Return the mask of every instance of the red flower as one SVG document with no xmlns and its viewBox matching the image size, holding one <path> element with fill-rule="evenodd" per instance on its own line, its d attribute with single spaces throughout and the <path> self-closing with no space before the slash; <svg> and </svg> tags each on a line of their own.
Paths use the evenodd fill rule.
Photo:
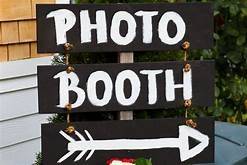
<svg viewBox="0 0 247 165">
<path fill-rule="evenodd" d="M 134 163 L 135 159 L 127 158 L 123 158 L 121 161 L 123 162 Z"/>
<path fill-rule="evenodd" d="M 134 163 L 135 159 L 131 158 L 121 158 L 123 159 L 116 158 L 112 158 L 109 160 L 107 160 L 107 165 L 112 165 L 110 164 L 114 161 L 120 161 L 124 163 Z"/>
<path fill-rule="evenodd" d="M 115 160 L 117 160 L 122 161 L 120 159 L 116 158 L 112 158 L 109 160 L 107 160 L 107 165 L 109 165 Z"/>
</svg>

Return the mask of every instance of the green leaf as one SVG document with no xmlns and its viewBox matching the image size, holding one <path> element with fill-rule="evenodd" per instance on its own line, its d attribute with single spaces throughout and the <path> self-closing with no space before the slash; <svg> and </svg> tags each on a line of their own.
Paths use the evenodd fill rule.
<svg viewBox="0 0 247 165">
<path fill-rule="evenodd" d="M 220 38 L 220 36 L 216 33 L 214 33 L 213 36 L 215 40 L 219 40 Z"/>
<path fill-rule="evenodd" d="M 226 30 L 226 33 L 232 36 L 238 37 L 237 36 L 239 35 L 239 31 L 236 29 L 230 26 L 228 26 Z"/>
<path fill-rule="evenodd" d="M 137 165 L 152 165 L 151 159 L 140 158 L 134 161 L 136 162 L 133 162 Z"/>
<path fill-rule="evenodd" d="M 238 46 L 241 46 L 245 43 L 246 39 L 245 35 L 242 35 L 237 38 L 237 42 L 236 42 Z"/>
<path fill-rule="evenodd" d="M 218 15 L 220 12 L 218 11 L 214 11 L 214 16 Z"/>
<path fill-rule="evenodd" d="M 237 5 L 230 5 L 229 11 L 230 9 L 230 13 L 232 16 L 236 16 L 239 10 L 239 9 Z"/>
<path fill-rule="evenodd" d="M 245 121 L 246 123 L 247 119 L 247 114 L 242 114 L 243 121 Z"/>
<path fill-rule="evenodd" d="M 241 62 L 242 58 L 241 54 L 235 51 L 230 51 L 232 52 L 228 52 L 226 56 L 227 56 L 228 59 L 230 59 L 230 61 L 236 64 L 237 64 Z"/>
<path fill-rule="evenodd" d="M 42 156 L 41 152 L 34 154 L 36 155 L 36 159 L 34 163 L 34 165 L 42 165 L 41 161 L 42 163 Z"/>
<path fill-rule="evenodd" d="M 234 114 L 234 110 L 231 108 L 227 107 L 223 109 L 224 113 L 228 116 L 233 116 Z"/>
<path fill-rule="evenodd" d="M 177 1 L 175 0 L 168 0 L 169 3 L 173 3 Z"/>
<path fill-rule="evenodd" d="M 247 16 L 247 7 L 243 8 L 241 10 L 243 16 Z"/>
<path fill-rule="evenodd" d="M 213 115 L 217 117 L 220 117 L 222 113 L 222 108 L 215 108 L 213 112 Z"/>
<path fill-rule="evenodd" d="M 216 85 L 215 87 L 215 97 L 218 97 L 220 94 L 220 90 Z"/>
</svg>

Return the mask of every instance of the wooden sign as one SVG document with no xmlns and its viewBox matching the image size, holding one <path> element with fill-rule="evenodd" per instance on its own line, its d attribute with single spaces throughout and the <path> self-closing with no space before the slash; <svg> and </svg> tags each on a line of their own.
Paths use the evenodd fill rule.
<svg viewBox="0 0 247 165">
<path fill-rule="evenodd" d="M 196 119 L 198 127 L 194 129 L 184 124 L 186 119 L 152 119 L 144 120 L 120 121 L 81 122 L 73 123 L 76 129 L 75 134 L 68 134 L 64 132 L 67 124 L 42 124 L 42 163 L 46 165 L 49 164 L 55 165 L 56 164 L 69 165 L 73 164 L 77 165 L 81 164 L 88 165 L 101 165 L 106 164 L 106 161 L 114 157 L 122 158 L 126 157 L 131 158 L 136 158 L 143 157 L 148 159 L 151 158 L 154 165 L 165 164 L 185 164 L 208 163 L 214 163 L 214 123 L 213 119 L 207 118 L 200 118 Z"/>
<path fill-rule="evenodd" d="M 192 69 L 188 72 L 183 71 L 184 62 L 169 62 L 147 63 L 121 64 L 92 64 L 74 65 L 75 72 L 66 73 L 66 66 L 38 66 L 38 82 L 39 104 L 39 113 L 66 113 L 65 107 L 68 103 L 72 104 L 73 112 L 111 111 L 131 110 L 158 109 L 182 107 L 185 100 L 192 99 L 193 106 L 208 106 L 212 105 L 214 98 L 214 61 L 189 61 Z"/>
<path fill-rule="evenodd" d="M 191 49 L 200 48 L 206 49 L 213 47 L 213 14 L 212 5 L 208 3 L 178 3 L 174 4 L 166 3 L 157 3 L 153 4 L 93 4 L 69 5 L 47 4 L 37 5 L 37 27 L 38 53 L 55 52 L 64 52 L 63 45 L 68 42 L 75 45 L 71 52 L 110 52 L 114 51 L 118 52 L 123 51 L 151 51 L 180 49 L 183 42 L 187 40 L 191 43 Z"/>
</svg>

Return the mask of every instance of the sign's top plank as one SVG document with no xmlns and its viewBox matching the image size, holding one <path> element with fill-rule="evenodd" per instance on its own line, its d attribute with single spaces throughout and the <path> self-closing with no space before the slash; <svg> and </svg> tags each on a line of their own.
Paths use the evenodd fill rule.
<svg viewBox="0 0 247 165">
<path fill-rule="evenodd" d="M 61 4 L 51 5 L 37 5 L 38 53 L 51 52 L 64 52 L 63 45 L 66 41 L 74 45 L 72 52 L 93 52 L 148 51 L 156 51 L 180 49 L 183 41 L 190 41 L 192 49 L 207 49 L 213 47 L 213 12 L 211 3 L 178 3 L 174 4 L 162 3 L 146 4 L 83 4 L 77 5 L 73 4 L 67 5 Z"/>
<path fill-rule="evenodd" d="M 183 72 L 184 62 L 180 61 L 178 62 L 137 63 L 129 64 L 92 64 L 74 65 L 75 71 L 69 74 L 66 73 L 66 66 L 38 66 L 38 73 L 39 108 L 39 113 L 66 113 L 64 106 L 70 102 L 73 108 L 72 112 L 112 111 L 130 110 L 161 109 L 182 107 L 185 99 L 192 99 L 193 106 L 211 106 L 214 98 L 214 61 L 189 61 L 193 70 L 189 72 Z"/>
</svg>

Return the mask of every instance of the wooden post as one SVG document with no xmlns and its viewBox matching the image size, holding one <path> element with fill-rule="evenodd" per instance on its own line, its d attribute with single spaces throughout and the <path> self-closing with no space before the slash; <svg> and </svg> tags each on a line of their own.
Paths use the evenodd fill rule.
<svg viewBox="0 0 247 165">
<path fill-rule="evenodd" d="M 122 52 L 120 53 L 119 54 L 119 58 L 118 56 L 119 63 L 133 63 L 134 61 L 134 53 L 132 52 Z M 119 120 L 133 120 L 133 111 L 120 111 L 119 114 Z"/>
</svg>

